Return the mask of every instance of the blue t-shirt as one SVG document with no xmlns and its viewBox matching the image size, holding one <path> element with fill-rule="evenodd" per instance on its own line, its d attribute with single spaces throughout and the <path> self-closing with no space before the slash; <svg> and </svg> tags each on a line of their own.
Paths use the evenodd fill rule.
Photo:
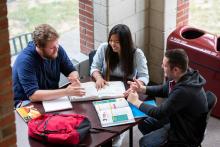
<svg viewBox="0 0 220 147">
<path fill-rule="evenodd" d="M 13 88 L 15 105 L 21 100 L 28 100 L 31 95 L 37 90 L 52 89 L 56 89 L 59 87 L 60 73 L 62 73 L 66 76 L 68 76 L 71 72 L 76 70 L 63 48 L 60 45 L 58 51 L 58 55 L 56 59 L 44 59 L 37 53 L 35 44 L 34 44 L 32 40 L 31 42 L 29 42 L 27 47 L 20 53 L 15 62 L 13 66 L 12 73 Z"/>
</svg>

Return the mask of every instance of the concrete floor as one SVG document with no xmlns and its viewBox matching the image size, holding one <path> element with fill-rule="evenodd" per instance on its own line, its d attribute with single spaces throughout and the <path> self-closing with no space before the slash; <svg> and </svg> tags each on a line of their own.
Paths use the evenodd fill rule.
<svg viewBox="0 0 220 147">
<path fill-rule="evenodd" d="M 214 117 L 210 117 L 209 122 L 208 120 L 207 130 L 206 132 L 204 141 L 202 143 L 202 147 L 220 147 L 220 119 Z M 135 147 L 139 147 L 139 140 L 142 136 L 142 135 L 136 126 L 135 128 L 134 126 L 133 135 L 133 146 Z M 124 141 L 123 139 L 122 147 L 128 147 L 129 145 L 129 134 L 127 131 L 126 134 Z"/>
</svg>

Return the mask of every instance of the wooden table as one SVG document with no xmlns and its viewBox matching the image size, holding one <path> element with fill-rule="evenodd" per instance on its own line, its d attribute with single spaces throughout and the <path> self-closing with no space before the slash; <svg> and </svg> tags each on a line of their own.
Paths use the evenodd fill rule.
<svg viewBox="0 0 220 147">
<path fill-rule="evenodd" d="M 130 142 L 129 141 L 131 147 L 133 144 L 133 134 L 132 130 L 133 126 L 134 126 L 142 120 L 140 119 L 136 119 L 135 123 L 118 126 L 113 127 L 109 127 L 106 129 L 114 131 L 119 133 L 112 133 L 104 131 L 102 131 L 98 133 L 89 133 L 82 142 L 86 147 L 105 146 L 111 146 L 112 139 L 118 135 L 128 130 L 130 130 L 130 138 L 129 136 Z M 16 127 L 17 143 L 18 147 L 26 147 L 30 146 L 33 147 L 37 147 L 54 146 L 54 144 L 46 144 L 28 137 L 28 130 L 27 125 L 15 110 L 16 122 Z M 91 102 L 72 102 L 73 108 L 72 110 L 61 111 L 58 113 L 75 113 L 84 115 L 88 117 L 91 122 L 92 128 L 101 128 L 101 125 L 97 114 L 94 107 Z M 43 107 L 41 103 L 33 103 L 36 108 L 42 113 L 44 113 L 44 111 Z"/>
<path fill-rule="evenodd" d="M 127 124 L 118 126 L 110 127 L 106 129 L 111 130 L 118 133 L 112 133 L 104 131 L 97 133 L 89 133 L 82 142 L 86 147 L 90 147 L 103 146 L 107 147 L 107 146 L 111 147 L 112 145 L 112 139 L 118 135 L 119 135 L 128 130 L 129 130 L 129 146 L 132 147 L 133 145 L 133 126 L 137 125 L 142 119 L 140 117 L 139 119 L 135 119 L 135 123 Z M 28 137 L 28 129 L 27 125 L 15 110 L 16 124 L 17 147 L 27 147 L 29 146 L 34 147 L 56 146 L 53 144 L 46 144 Z M 98 117 L 97 113 L 91 101 L 86 101 L 88 102 L 72 102 L 73 110 L 59 111 L 59 113 L 75 113 L 84 115 L 88 117 L 91 122 L 91 123 L 92 128 L 101 128 L 101 124 Z M 37 102 L 39 103 L 33 103 L 34 107 L 38 109 L 42 114 L 45 113 L 41 102 Z M 88 77 L 85 78 L 80 81 L 83 82 L 91 81 L 92 79 Z M 114 80 L 119 80 L 121 79 L 115 77 L 111 77 L 111 80 L 116 81 Z M 125 84 L 125 88 L 127 89 L 128 87 L 127 83 L 123 83 Z M 145 96 L 141 95 L 140 96 L 143 100 Z M 63 88 L 67 86 L 66 84 Z"/>
</svg>

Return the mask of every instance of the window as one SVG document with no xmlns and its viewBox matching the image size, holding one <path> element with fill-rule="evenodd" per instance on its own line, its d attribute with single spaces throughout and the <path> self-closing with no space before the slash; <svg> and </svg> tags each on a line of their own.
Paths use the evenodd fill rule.
<svg viewBox="0 0 220 147">
<path fill-rule="evenodd" d="M 220 10 L 219 12 L 220 5 L 220 1 L 218 0 L 190 0 L 189 9 L 189 25 L 193 26 L 211 33 L 216 34 L 220 34 Z"/>
<path fill-rule="evenodd" d="M 52 26 L 57 30 L 60 35 L 60 44 L 63 46 L 70 58 L 77 52 L 80 52 L 79 35 L 79 27 L 78 0 L 21 0 L 7 0 L 8 13 L 9 27 L 10 39 L 20 35 L 33 32 L 35 26 L 44 23 L 50 24 Z M 11 52 L 13 52 L 12 47 L 12 43 L 10 43 L 11 48 Z"/>
</svg>

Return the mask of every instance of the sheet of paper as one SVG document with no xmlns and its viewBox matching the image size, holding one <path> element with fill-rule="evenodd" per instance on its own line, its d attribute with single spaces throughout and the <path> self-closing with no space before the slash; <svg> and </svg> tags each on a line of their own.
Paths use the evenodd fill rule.
<svg viewBox="0 0 220 147">
<path fill-rule="evenodd" d="M 107 83 L 109 84 L 107 85 L 103 88 L 99 90 L 98 91 L 98 96 L 101 98 L 105 98 L 112 97 L 110 98 L 119 97 L 123 97 L 123 93 L 125 92 L 125 88 L 123 82 L 119 81 L 112 81 Z"/>
<path fill-rule="evenodd" d="M 58 110 L 72 109 L 72 105 L 67 96 L 66 96 L 64 97 L 63 97 L 53 100 L 44 101 L 42 102 L 45 112 L 60 111 Z"/>
</svg>

